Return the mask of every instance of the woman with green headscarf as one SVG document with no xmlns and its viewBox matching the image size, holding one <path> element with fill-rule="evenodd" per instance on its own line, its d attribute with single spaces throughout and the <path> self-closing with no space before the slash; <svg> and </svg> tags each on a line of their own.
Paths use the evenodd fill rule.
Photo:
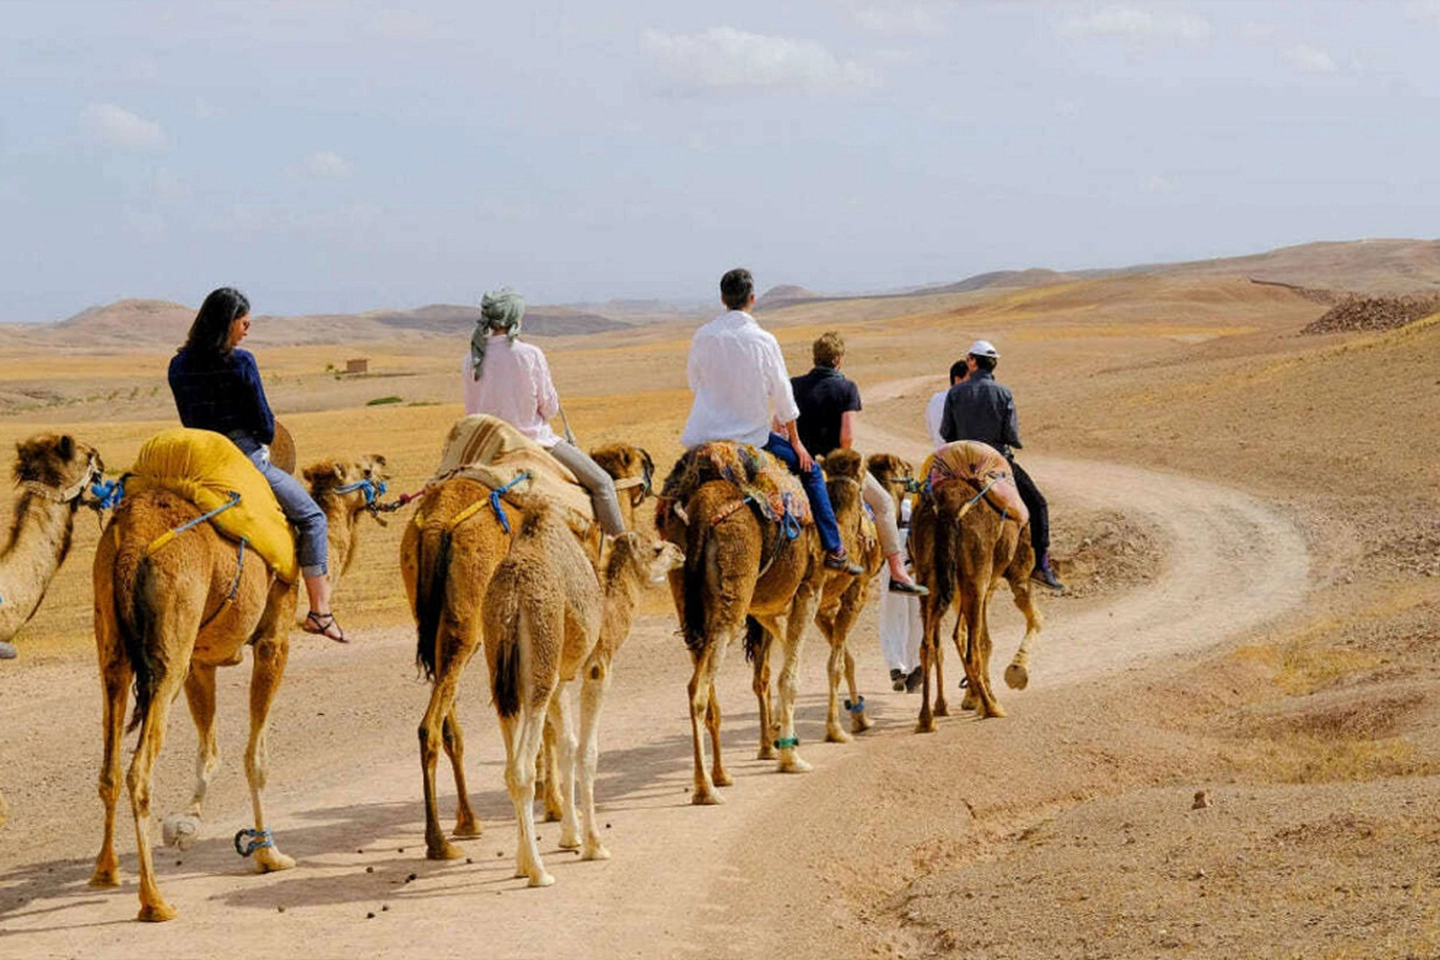
<svg viewBox="0 0 1440 960">
<path fill-rule="evenodd" d="M 589 492 L 597 519 L 605 533 L 618 536 L 625 528 L 612 478 L 581 449 L 557 435 L 548 424 L 561 408 L 543 352 L 536 346 L 518 340 L 525 308 L 524 299 L 509 287 L 485 293 L 463 369 L 466 414 L 485 414 L 502 419 L 545 448 L 574 475 Z"/>
</svg>

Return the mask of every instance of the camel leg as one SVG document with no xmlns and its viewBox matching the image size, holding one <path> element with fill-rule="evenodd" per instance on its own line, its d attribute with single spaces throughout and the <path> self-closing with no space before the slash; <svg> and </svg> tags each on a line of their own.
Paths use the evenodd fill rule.
<svg viewBox="0 0 1440 960">
<path fill-rule="evenodd" d="M 215 689 L 216 667 L 201 664 L 192 664 L 184 688 L 192 718 L 196 726 L 198 743 L 195 773 L 196 778 L 187 815 L 198 820 L 201 816 L 203 804 L 210 783 L 220 763 L 219 749 L 215 731 L 216 698 Z"/>
<path fill-rule="evenodd" d="M 545 725 L 537 773 L 537 791 L 541 792 L 544 813 L 543 818 L 545 822 L 559 822 L 563 816 L 563 806 L 556 774 L 556 739 L 553 727 L 547 721 Z"/>
<path fill-rule="evenodd" d="M 545 711 L 543 705 L 537 709 L 528 697 L 521 700 L 519 715 L 501 719 L 500 723 L 507 753 L 506 784 L 515 809 L 517 826 L 517 845 L 515 877 L 527 877 L 530 886 L 549 886 L 555 881 L 545 870 L 538 848 L 533 812 L 537 761 L 545 724 Z"/>
<path fill-rule="evenodd" d="M 964 616 L 957 616 L 954 628 L 952 632 L 952 640 L 963 666 L 972 656 L 970 647 L 971 635 L 967 628 Z M 977 710 L 978 698 L 967 673 L 965 687 L 965 692 L 962 698 L 961 709 L 967 711 Z"/>
<path fill-rule="evenodd" d="M 798 688 L 798 672 L 805 628 L 812 618 L 817 597 L 814 589 L 807 584 L 801 584 L 786 619 L 784 659 L 778 683 L 780 704 L 780 735 L 777 743 L 780 756 L 777 770 L 781 772 L 808 772 L 813 767 L 798 756 L 798 739 L 795 732 L 794 717 Z"/>
<path fill-rule="evenodd" d="M 708 722 L 708 713 L 714 701 L 713 675 L 724 644 L 712 641 L 701 650 L 693 654 L 694 669 L 687 688 L 692 726 L 694 773 L 694 789 L 691 802 L 697 805 L 712 805 L 724 801 L 715 791 L 715 785 L 707 768 L 701 727 Z M 716 765 L 720 764 L 719 715 L 717 708 L 714 715 L 714 725 L 710 729 Z"/>
<path fill-rule="evenodd" d="M 422 769 L 426 823 L 426 858 L 433 860 L 457 859 L 464 856 L 464 850 L 448 840 L 440 826 L 435 781 L 436 766 L 440 749 L 443 720 L 453 712 L 457 688 L 466 658 L 442 658 L 438 660 L 437 673 L 426 712 L 418 731 Z"/>
<path fill-rule="evenodd" d="M 815 618 L 816 623 L 827 643 L 829 651 L 827 662 L 827 695 L 826 742 L 845 743 L 853 739 L 842 728 L 840 722 L 839 687 L 843 677 L 844 665 L 844 647 L 837 634 L 835 611 L 822 610 Z"/>
<path fill-rule="evenodd" d="M 268 775 L 267 731 L 268 715 L 282 680 L 288 657 L 288 624 L 276 622 L 261 628 L 266 631 L 254 645 L 254 664 L 250 692 L 250 735 L 245 758 L 246 777 L 250 787 L 256 835 L 269 838 L 263 808 L 263 794 Z M 294 859 L 282 853 L 270 837 L 270 845 L 255 849 L 256 872 L 264 873 L 288 869 L 295 865 Z"/>
<path fill-rule="evenodd" d="M 565 683 L 561 682 L 552 692 L 549 703 L 549 721 L 555 727 L 558 777 L 563 812 L 558 846 L 562 849 L 574 850 L 582 847 L 576 808 L 576 774 L 577 740 L 568 705 L 568 694 Z"/>
<path fill-rule="evenodd" d="M 609 859 L 610 854 L 603 843 L 596 825 L 594 786 L 598 765 L 598 744 L 599 722 L 604 696 L 609 686 L 609 665 L 602 656 L 582 667 L 579 772 L 581 815 L 583 823 L 584 839 L 581 857 L 585 860 Z"/>
<path fill-rule="evenodd" d="M 935 732 L 934 714 L 930 705 L 931 681 L 930 665 L 935 659 L 935 655 L 938 648 L 937 638 L 942 612 L 930 597 L 922 597 L 923 633 L 920 648 L 920 666 L 922 675 L 921 706 L 915 729 L 917 733 Z"/>
<path fill-rule="evenodd" d="M 772 634 L 765 629 L 763 640 L 754 653 L 752 689 L 757 699 L 759 730 L 758 760 L 772 760 L 777 757 L 772 743 L 776 735 L 775 721 L 771 693 L 771 682 L 770 655 L 772 644 Z"/>
<path fill-rule="evenodd" d="M 963 658 L 969 691 L 974 695 L 976 702 L 976 713 L 979 718 L 1003 717 L 1005 713 L 995 700 L 989 687 L 988 676 L 988 661 L 990 641 L 986 613 L 986 592 L 974 579 L 962 585 L 961 615 L 965 620 L 968 637 Z"/>
<path fill-rule="evenodd" d="M 855 659 L 853 655 L 848 649 L 848 636 L 845 647 L 845 660 L 844 671 L 852 705 L 850 713 L 851 717 L 851 733 L 860 733 L 870 729 L 873 725 L 865 708 L 865 701 L 859 692 L 856 680 Z"/>
<path fill-rule="evenodd" d="M 102 640 L 102 647 L 110 650 L 111 654 L 102 665 L 102 682 L 104 693 L 103 716 L 103 756 L 98 785 L 99 794 L 104 808 L 104 830 L 102 844 L 89 885 L 93 887 L 114 887 L 120 884 L 118 860 L 115 850 L 116 807 L 120 795 L 122 776 L 120 755 L 124 729 L 125 713 L 132 676 L 129 666 L 116 647 L 109 647 Z M 97 617 L 97 633 L 101 630 Z"/>
<path fill-rule="evenodd" d="M 706 713 L 706 725 L 711 741 L 713 761 L 711 771 L 711 780 L 716 787 L 728 787 L 733 785 L 733 779 L 724 766 L 722 756 L 720 741 L 720 733 L 722 718 L 721 709 L 714 686 L 712 681 Z"/>
<path fill-rule="evenodd" d="M 173 919 L 178 912 L 165 901 L 159 890 L 155 877 L 150 838 L 151 820 L 151 790 L 154 764 L 163 746 L 170 706 L 183 681 L 191 646 L 187 646 L 172 662 L 170 670 L 157 683 L 142 723 L 140 737 L 127 777 L 127 782 L 135 825 L 139 866 L 139 898 L 142 906 L 136 919 L 149 922 L 159 922 Z M 163 627 L 154 634 L 160 638 L 168 634 Z"/>
<path fill-rule="evenodd" d="M 470 803 L 464 768 L 464 740 L 456 709 L 453 705 L 442 723 L 442 744 L 451 764 L 457 795 L 456 825 L 452 836 L 461 839 L 476 839 L 482 835 L 482 827 Z"/>
<path fill-rule="evenodd" d="M 1032 639 L 1038 635 L 1043 626 L 1043 619 L 1035 603 L 1029 580 L 1028 573 L 1012 576 L 1007 570 L 1007 578 L 1011 588 L 1014 604 L 1024 615 L 1026 622 L 1026 631 L 1023 639 L 1004 675 L 1005 682 L 1011 689 L 1024 690 L 1028 685 L 1029 647 Z"/>
</svg>

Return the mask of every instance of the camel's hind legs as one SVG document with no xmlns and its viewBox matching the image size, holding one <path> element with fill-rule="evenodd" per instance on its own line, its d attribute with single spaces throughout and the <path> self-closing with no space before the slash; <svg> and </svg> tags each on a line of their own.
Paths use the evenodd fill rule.
<svg viewBox="0 0 1440 960">
<path fill-rule="evenodd" d="M 562 816 L 558 846 L 562 849 L 574 850 L 582 846 L 576 808 L 576 757 L 578 744 L 569 706 L 566 685 L 562 680 L 550 693 L 548 713 L 549 722 L 555 729 L 558 784 L 561 796 Z"/>
<path fill-rule="evenodd" d="M 124 729 L 125 714 L 132 677 L 131 671 L 122 654 L 102 658 L 102 682 L 104 693 L 103 716 L 103 756 L 97 788 L 104 808 L 104 828 L 102 844 L 89 885 L 98 888 L 120 886 L 118 859 L 115 848 L 116 809 L 121 790 L 122 774 L 120 755 Z"/>
<path fill-rule="evenodd" d="M 443 747 L 450 761 L 457 794 L 456 824 L 452 836 L 458 839 L 476 839 L 482 835 L 482 829 L 470 803 L 464 768 L 464 737 L 453 702 L 451 708 L 442 724 L 442 739 Z"/>
<path fill-rule="evenodd" d="M 719 711 L 716 705 L 713 678 L 724 651 L 725 641 L 712 641 L 701 650 L 693 653 L 694 671 L 687 687 L 692 725 L 693 768 L 694 788 L 691 802 L 697 805 L 711 805 L 724 802 L 715 789 L 717 781 L 707 768 L 704 741 L 706 732 L 701 729 L 705 726 L 711 739 L 717 773 L 723 770 L 720 757 Z"/>
<path fill-rule="evenodd" d="M 263 634 L 254 646 L 254 671 L 252 675 L 250 694 L 251 730 L 245 758 L 245 769 L 251 793 L 254 821 L 252 836 L 256 844 L 253 854 L 257 872 L 273 872 L 294 867 L 295 861 L 280 851 L 266 826 L 263 805 L 263 792 L 267 783 L 268 769 L 267 737 L 268 715 L 282 679 L 288 658 L 288 636 L 275 632 L 286 628 L 274 623 L 262 625 Z M 272 616 L 273 602 L 266 616 Z"/>
<path fill-rule="evenodd" d="M 136 919 L 149 922 L 160 922 L 173 919 L 178 913 L 161 895 L 155 876 L 150 837 L 151 819 L 151 792 L 154 764 L 163 746 L 170 705 L 183 681 L 183 674 L 176 676 L 180 671 L 173 670 L 158 679 L 142 721 L 139 742 L 127 776 L 127 780 L 135 826 L 139 867 L 139 896 L 141 907 Z M 188 648 L 175 665 L 183 667 L 189 654 Z"/>
<path fill-rule="evenodd" d="M 549 886 L 555 881 L 545 869 L 538 848 L 533 812 L 536 776 L 536 766 L 545 724 L 544 711 L 535 709 L 531 704 L 522 702 L 519 714 L 513 717 L 502 717 L 500 723 L 507 754 L 505 778 L 516 816 L 517 830 L 516 867 L 514 876 L 527 878 L 530 886 Z"/>
<path fill-rule="evenodd" d="M 609 682 L 609 667 L 603 658 L 597 658 L 582 668 L 580 732 L 578 766 L 580 792 L 580 809 L 584 838 L 581 855 L 584 860 L 608 859 L 611 855 L 602 841 L 596 825 L 594 786 L 598 765 L 599 746 L 598 742 L 600 714 Z"/>
<path fill-rule="evenodd" d="M 798 742 L 794 721 L 795 708 L 798 692 L 798 672 L 805 630 L 812 618 L 817 600 L 816 591 L 811 585 L 802 583 L 786 617 L 784 640 L 784 660 L 777 684 L 779 693 L 779 734 L 776 744 L 779 754 L 777 771 L 788 773 L 809 772 L 813 767 L 798 755 Z M 766 623 L 766 627 L 772 636 L 778 636 L 777 624 Z"/>
<path fill-rule="evenodd" d="M 453 713 L 458 684 L 469 656 L 437 657 L 437 671 L 426 712 L 418 729 L 426 821 L 425 833 L 427 858 L 433 860 L 459 859 L 465 855 L 463 849 L 450 842 L 440 827 L 436 789 L 436 767 L 442 743 L 442 730 L 445 719 Z"/>
<path fill-rule="evenodd" d="M 1035 602 L 1027 571 L 1018 573 L 1013 566 L 1005 574 L 1010 585 L 1014 604 L 1024 615 L 1026 622 L 1026 632 L 1021 643 L 1004 674 L 1005 683 L 1012 689 L 1023 690 L 1028 686 L 1029 649 L 1033 638 L 1037 637 L 1043 626 L 1043 618 Z"/>
</svg>

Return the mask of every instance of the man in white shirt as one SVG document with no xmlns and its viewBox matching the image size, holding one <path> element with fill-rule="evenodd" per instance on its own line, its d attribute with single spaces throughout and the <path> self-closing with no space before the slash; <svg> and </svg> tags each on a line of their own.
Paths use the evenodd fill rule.
<svg viewBox="0 0 1440 960">
<path fill-rule="evenodd" d="M 933 395 L 927 405 L 925 415 L 927 428 L 935 450 L 946 445 L 946 441 L 940 435 L 946 397 L 949 391 L 948 387 Z M 963 359 L 952 364 L 949 374 L 951 387 L 965 380 L 969 373 L 967 360 Z"/>
<path fill-rule="evenodd" d="M 751 272 L 739 267 L 726 273 L 720 281 L 721 298 L 728 311 L 701 327 L 693 337 L 687 365 L 687 379 L 695 397 L 680 443 L 688 449 L 711 440 L 737 441 L 764 449 L 785 463 L 799 477 L 806 492 L 825 551 L 825 566 L 857 575 L 864 569 L 846 557 L 820 468 L 800 441 L 797 428 L 799 412 L 777 338 L 760 327 L 749 313 L 756 300 Z M 772 420 L 782 425 L 785 435 L 770 431 Z"/>
</svg>

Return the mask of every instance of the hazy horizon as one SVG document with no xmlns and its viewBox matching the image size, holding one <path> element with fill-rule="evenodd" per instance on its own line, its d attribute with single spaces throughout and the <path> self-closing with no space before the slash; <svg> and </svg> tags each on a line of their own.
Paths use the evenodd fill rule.
<svg viewBox="0 0 1440 960">
<path fill-rule="evenodd" d="M 449 2 L 10 2 L 0 28 L 4 102 L 0 109 L 0 198 L 6 210 L 0 321 L 51 321 L 129 297 L 197 304 L 215 285 L 239 285 L 262 314 L 347 313 L 439 303 L 474 304 L 485 289 L 512 284 L 534 304 L 602 303 L 613 298 L 707 304 L 724 269 L 749 265 L 761 289 L 790 283 L 823 293 L 873 293 L 945 283 L 1000 269 L 1084 270 L 1239 256 L 1312 241 L 1431 236 L 1440 217 L 1440 192 L 1428 167 L 1440 139 L 1431 108 L 1440 89 L 1440 2 L 963 3 L 928 0 L 803 2 L 780 6 L 740 0 L 719 11 L 632 0 L 593 9 L 550 3 L 504 8 Z"/>
</svg>

